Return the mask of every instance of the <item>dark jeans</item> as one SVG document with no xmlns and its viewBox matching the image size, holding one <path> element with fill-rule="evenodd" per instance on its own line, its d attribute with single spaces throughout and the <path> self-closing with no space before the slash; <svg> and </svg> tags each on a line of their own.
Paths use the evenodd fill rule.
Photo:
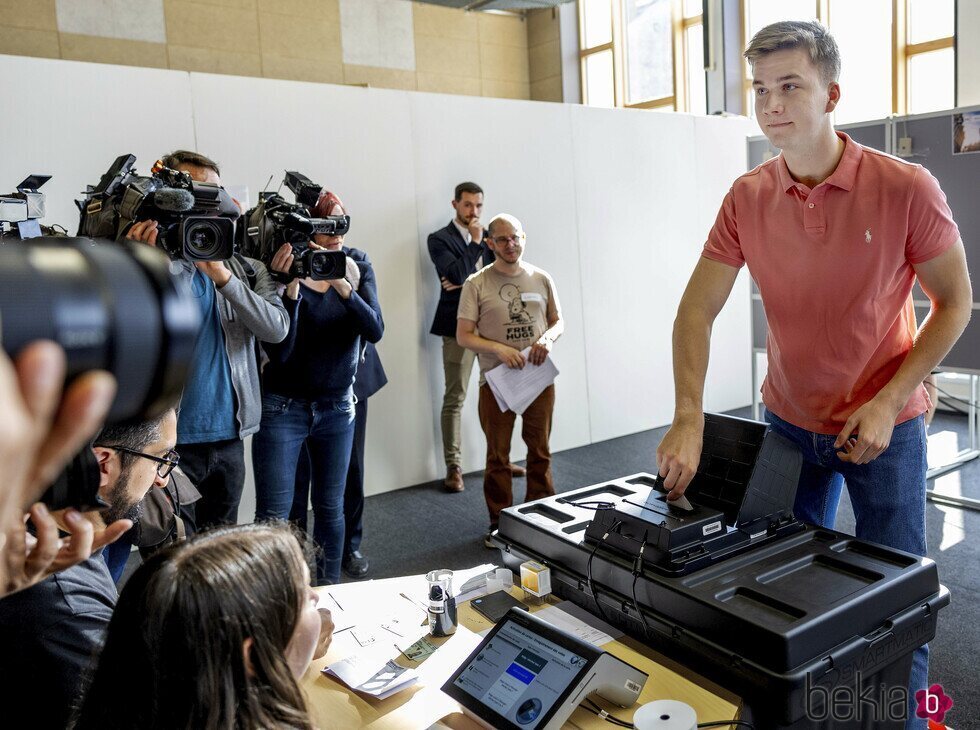
<svg viewBox="0 0 980 730">
<path fill-rule="evenodd" d="M 356 408 L 353 442 L 344 495 L 344 512 L 345 532 L 343 554 L 344 558 L 360 548 L 363 533 L 364 487 L 364 464 L 368 399 L 357 401 Z M 308 450 L 304 442 L 297 465 L 294 499 L 288 518 L 306 533 L 309 498 L 310 474 L 310 462 Z"/>
<path fill-rule="evenodd" d="M 178 444 L 176 448 L 180 456 L 180 468 L 197 488 L 202 498 L 188 509 L 193 510 L 194 524 L 201 530 L 217 525 L 233 525 L 238 523 L 238 509 L 241 499 L 245 478 L 244 445 L 240 438 L 223 441 L 206 443 Z"/>
<path fill-rule="evenodd" d="M 794 508 L 795 515 L 804 522 L 833 529 L 843 488 L 846 483 L 856 522 L 856 537 L 921 556 L 926 555 L 925 506 L 927 459 L 924 419 L 920 416 L 895 426 L 888 448 L 875 460 L 863 465 L 856 465 L 840 460 L 834 448 L 836 435 L 816 434 L 789 423 L 767 411 L 766 419 L 772 430 L 794 442 L 803 454 L 803 465 Z M 915 691 L 927 688 L 928 649 L 928 645 L 915 649 L 910 679 L 909 713 L 906 729 L 925 729 L 926 721 L 915 717 Z"/>
<path fill-rule="evenodd" d="M 479 415 L 481 424 L 487 440 L 487 457 L 484 475 L 484 491 L 491 525 L 495 527 L 501 510 L 513 505 L 512 478 L 510 467 L 510 451 L 513 429 L 518 415 L 511 410 L 502 413 L 488 384 L 483 384 L 479 392 Z M 522 438 L 528 449 L 527 462 L 527 481 L 526 502 L 555 494 L 552 480 L 550 447 L 549 442 L 555 398 L 554 385 L 549 385 L 531 404 L 522 415 Z"/>
<path fill-rule="evenodd" d="M 256 520 L 287 519 L 294 501 L 296 473 L 302 446 L 307 445 L 311 464 L 314 523 L 313 538 L 318 548 L 317 563 L 317 583 L 339 583 L 344 532 L 343 497 L 354 429 L 355 410 L 352 398 L 313 402 L 287 398 L 273 394 L 263 396 L 262 427 L 253 439 L 252 456 L 256 485 Z"/>
</svg>

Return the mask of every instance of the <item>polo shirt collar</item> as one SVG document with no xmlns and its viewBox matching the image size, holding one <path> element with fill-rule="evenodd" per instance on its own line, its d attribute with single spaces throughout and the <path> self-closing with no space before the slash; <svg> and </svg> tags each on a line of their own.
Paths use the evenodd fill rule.
<svg viewBox="0 0 980 730">
<path fill-rule="evenodd" d="M 862 146 L 855 142 L 844 132 L 836 131 L 837 136 L 845 142 L 844 151 L 836 169 L 823 183 L 832 185 L 846 191 L 850 191 L 853 187 L 863 153 Z M 781 188 L 787 192 L 799 184 L 794 180 L 782 155 L 780 154 L 777 167 L 777 171 Z"/>
</svg>

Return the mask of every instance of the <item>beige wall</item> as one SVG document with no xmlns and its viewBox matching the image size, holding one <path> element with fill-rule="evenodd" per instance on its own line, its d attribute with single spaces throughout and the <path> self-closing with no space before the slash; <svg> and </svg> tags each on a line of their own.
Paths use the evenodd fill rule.
<svg viewBox="0 0 980 730">
<path fill-rule="evenodd" d="M 527 16 L 528 53 L 529 59 L 530 98 L 534 100 L 563 102 L 559 13 L 557 7 L 531 11 Z"/>
<path fill-rule="evenodd" d="M 560 74 L 556 19 L 549 10 L 535 12 L 526 20 L 518 16 L 464 11 L 413 2 L 415 71 L 343 63 L 339 0 L 162 0 L 166 42 L 157 42 L 59 32 L 56 0 L 0 0 L 0 53 L 206 72 L 482 96 L 560 100 Z M 70 0 L 74 2 L 98 4 L 98 0 Z M 105 35 L 121 35 L 118 31 L 107 30 Z"/>
</svg>

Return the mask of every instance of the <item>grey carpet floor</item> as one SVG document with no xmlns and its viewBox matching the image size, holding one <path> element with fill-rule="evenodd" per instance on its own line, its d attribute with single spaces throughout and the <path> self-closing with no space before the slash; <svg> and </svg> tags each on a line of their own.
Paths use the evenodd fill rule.
<svg viewBox="0 0 980 730">
<path fill-rule="evenodd" d="M 495 559 L 496 553 L 483 547 L 482 538 L 487 528 L 487 514 L 482 492 L 482 471 L 465 475 L 465 492 L 451 495 L 442 491 L 441 480 L 367 498 L 362 549 L 371 561 L 370 577 L 379 578 L 422 573 L 437 568 L 462 569 Z M 931 644 L 930 681 L 940 683 L 956 704 L 946 721 L 958 730 L 980 727 L 980 683 L 977 679 L 977 657 L 980 647 L 980 513 L 927 502 L 927 529 L 929 554 L 938 564 L 941 581 L 951 590 L 952 604 L 940 614 L 937 636 Z M 660 428 L 553 454 L 553 468 L 556 490 L 562 492 L 639 471 L 655 471 L 655 450 L 666 429 Z M 980 460 L 974 460 L 958 471 L 945 475 L 929 485 L 937 491 L 980 499 Z M 964 448 L 967 442 L 966 418 L 939 413 L 930 430 L 931 435 L 945 431 Z M 849 501 L 843 497 L 836 529 L 853 534 L 854 520 Z M 515 480 L 515 499 L 522 498 L 523 480 Z M 748 408 L 731 413 L 751 418 Z"/>
</svg>

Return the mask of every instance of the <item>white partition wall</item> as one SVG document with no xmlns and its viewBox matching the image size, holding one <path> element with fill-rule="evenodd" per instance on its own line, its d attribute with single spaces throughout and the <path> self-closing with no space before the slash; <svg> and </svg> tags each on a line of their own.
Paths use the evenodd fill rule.
<svg viewBox="0 0 980 730">
<path fill-rule="evenodd" d="M 248 186 L 252 203 L 271 175 L 276 189 L 285 169 L 297 169 L 340 195 L 354 219 L 347 243 L 369 252 L 377 272 L 386 333 L 378 348 L 391 382 L 370 401 L 366 490 L 372 495 L 442 476 L 439 415 L 442 386 L 440 340 L 428 334 L 439 285 L 427 253 L 425 235 L 450 222 L 453 185 L 470 178 L 486 189 L 485 217 L 508 211 L 523 220 L 528 236 L 526 259 L 554 275 L 566 320 L 566 331 L 553 352 L 560 371 L 552 444 L 557 451 L 669 423 L 673 402 L 670 334 L 677 303 L 725 192 L 745 167 L 745 137 L 756 130 L 747 120 L 589 108 L 571 105 L 427 94 L 0 56 L 3 98 L 31 101 L 4 114 L 0 144 L 4 191 L 32 172 L 51 174 L 46 223 L 61 222 L 74 232 L 78 219 L 72 200 L 87 183 L 95 183 L 116 156 L 132 151 L 144 173 L 156 158 L 176 147 L 194 148 L 220 161 L 226 186 Z M 719 410 L 750 404 L 748 281 L 743 274 L 715 329 L 705 408 Z M 481 468 L 485 446 L 476 414 L 476 373 L 464 413 L 464 471 Z M 249 520 L 253 507 L 249 485 L 239 518 Z"/>
</svg>

